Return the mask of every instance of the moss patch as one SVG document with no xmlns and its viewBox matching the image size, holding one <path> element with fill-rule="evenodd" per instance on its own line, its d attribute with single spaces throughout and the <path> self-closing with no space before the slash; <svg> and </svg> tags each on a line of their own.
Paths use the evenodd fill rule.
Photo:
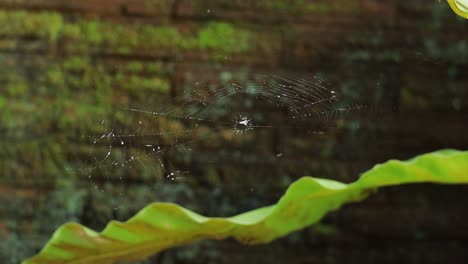
<svg viewBox="0 0 468 264">
<path fill-rule="evenodd" d="M 318 1 L 296 0 L 285 1 L 281 0 L 265 0 L 261 2 L 264 7 L 272 9 L 287 11 L 299 11 L 303 14 L 311 13 L 320 14 L 335 13 L 339 13 L 355 11 L 358 6 L 354 1 L 343 0 L 333 1 Z"/>
<path fill-rule="evenodd" d="M 250 32 L 228 23 L 220 22 L 208 23 L 193 32 L 183 32 L 176 27 L 168 25 L 130 24 L 117 23 L 99 19 L 86 20 L 77 18 L 76 22 L 67 21 L 60 13 L 48 12 L 0 11 L 0 23 L 9 26 L 0 28 L 0 35 L 9 36 L 32 36 L 45 39 L 52 43 L 59 41 L 65 41 L 67 49 L 74 51 L 87 51 L 91 49 L 103 49 L 108 52 L 128 53 L 142 50 L 156 52 L 171 50 L 176 51 L 219 51 L 229 54 L 245 52 L 250 49 L 251 36 Z"/>
</svg>

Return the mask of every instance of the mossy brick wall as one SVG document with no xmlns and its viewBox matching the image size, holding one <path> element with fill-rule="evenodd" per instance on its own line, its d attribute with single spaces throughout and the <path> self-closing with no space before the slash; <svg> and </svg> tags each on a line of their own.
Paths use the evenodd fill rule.
<svg viewBox="0 0 468 264">
<path fill-rule="evenodd" d="M 268 0 L 256 1 L 122 0 L 84 1 L 34 0 L 2 0 L 0 5 L 0 132 L 2 149 L 0 159 L 0 263 L 14 263 L 35 253 L 58 226 L 66 221 L 79 221 L 94 228 L 100 228 L 111 219 L 126 219 L 150 201 L 173 201 L 207 215 L 228 215 L 274 202 L 290 182 L 303 175 L 333 178 L 349 182 L 374 164 L 392 158 L 404 158 L 440 148 L 467 148 L 468 46 L 466 21 L 456 18 L 445 3 L 427 1 L 373 0 L 346 1 Z M 161 172 L 143 167 L 109 172 L 101 177 L 104 193 L 93 190 L 86 177 L 75 172 L 77 168 L 87 167 L 91 145 L 89 137 L 101 131 L 101 120 L 111 120 L 122 127 L 135 127 L 135 114 L 117 110 L 123 106 L 143 107 L 166 103 L 193 81 L 214 80 L 232 76 L 285 70 L 303 73 L 312 72 L 326 76 L 329 85 L 340 92 L 348 102 L 363 102 L 369 105 L 369 118 L 360 119 L 348 129 L 338 128 L 310 138 L 280 128 L 272 138 L 256 130 L 249 134 L 258 144 L 254 149 L 239 142 L 234 148 L 224 147 L 221 140 L 199 141 L 197 154 L 189 157 L 169 157 L 198 174 L 187 182 L 174 184 L 160 180 Z M 386 263 L 405 262 L 424 263 L 459 262 L 466 257 L 468 229 L 465 209 L 466 187 L 416 186 L 386 189 L 363 204 L 349 206 L 328 216 L 322 225 L 307 229 L 265 246 L 243 247 L 232 242 L 204 243 L 166 252 L 149 261 L 155 263 L 287 263 Z M 181 123 L 162 119 L 157 121 L 160 127 L 184 127 Z M 285 155 L 278 161 L 275 157 L 279 148 Z M 117 196 L 124 191 L 125 199 Z M 125 181 L 115 181 L 125 175 Z"/>
</svg>

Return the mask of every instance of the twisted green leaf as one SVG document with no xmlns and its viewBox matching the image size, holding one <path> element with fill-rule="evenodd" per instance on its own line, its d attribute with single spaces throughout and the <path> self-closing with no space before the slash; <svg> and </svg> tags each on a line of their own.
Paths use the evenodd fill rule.
<svg viewBox="0 0 468 264">
<path fill-rule="evenodd" d="M 23 262 L 24 264 L 83 263 L 113 263 L 119 260 L 139 260 L 166 249 L 202 239 L 222 239 L 232 237 L 245 244 L 266 243 L 317 222 L 328 212 L 338 208 L 344 203 L 361 200 L 371 191 L 378 187 L 411 183 L 429 182 L 451 184 L 468 183 L 468 152 L 445 150 L 422 155 L 406 162 L 393 160 L 377 166 L 362 175 L 355 183 L 347 184 L 330 180 L 308 177 L 303 177 L 292 184 L 277 204 L 261 208 L 228 218 L 213 218 L 200 215 L 175 204 L 163 203 L 150 204 L 126 222 L 111 221 L 100 234 L 76 223 L 68 223 L 60 227 L 38 255 Z"/>
<path fill-rule="evenodd" d="M 450 6 L 455 13 L 460 16 L 466 18 L 468 18 L 468 0 L 447 0 Z"/>
</svg>

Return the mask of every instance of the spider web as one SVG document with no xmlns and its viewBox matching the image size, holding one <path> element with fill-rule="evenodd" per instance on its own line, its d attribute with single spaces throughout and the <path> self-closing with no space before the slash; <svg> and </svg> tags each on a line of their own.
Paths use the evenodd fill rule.
<svg viewBox="0 0 468 264">
<path fill-rule="evenodd" d="M 209 149 L 241 149 L 246 153 L 251 152 L 263 158 L 279 158 L 286 154 L 275 149 L 268 153 L 258 151 L 256 141 L 260 134 L 279 129 L 305 130 L 305 134 L 324 134 L 339 120 L 345 119 L 352 111 L 362 109 L 362 105 L 353 104 L 347 106 L 341 101 L 338 93 L 327 87 L 324 80 L 314 76 L 281 73 L 256 75 L 244 81 L 220 82 L 216 80 L 199 81 L 187 85 L 182 95 L 173 99 L 168 103 L 159 103 L 152 107 L 124 107 L 116 110 L 114 120 L 100 120 L 100 131 L 95 135 L 90 137 L 92 147 L 89 157 L 89 164 L 80 171 L 86 176 L 96 190 L 104 192 L 103 184 L 110 182 L 119 182 L 123 184 L 135 181 L 145 183 L 167 181 L 176 183 L 196 179 L 197 173 L 191 171 L 190 160 Z M 121 191 L 117 196 L 125 196 Z"/>
</svg>

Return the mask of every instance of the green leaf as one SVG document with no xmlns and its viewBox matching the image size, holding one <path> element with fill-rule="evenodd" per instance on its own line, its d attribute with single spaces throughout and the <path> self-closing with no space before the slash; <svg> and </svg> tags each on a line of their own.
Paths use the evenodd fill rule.
<svg viewBox="0 0 468 264">
<path fill-rule="evenodd" d="M 245 244 L 267 243 L 275 239 L 318 222 L 328 212 L 338 208 L 346 202 L 358 201 L 364 198 L 375 188 L 393 185 L 426 182 L 450 184 L 468 183 L 468 151 L 444 150 L 420 156 L 408 161 L 392 160 L 376 166 L 364 174 L 355 183 L 347 184 L 331 180 L 308 177 L 303 177 L 292 184 L 277 204 L 261 208 L 228 218 L 213 218 L 200 215 L 175 204 L 163 203 L 154 203 L 147 206 L 136 215 L 126 222 L 111 221 L 101 234 L 75 223 L 68 223 L 59 228 L 41 252 L 36 256 L 23 262 L 24 264 L 57 263 L 113 263 L 119 260 L 136 260 L 143 259 L 163 250 L 202 239 L 224 239 L 230 236 Z"/>
<path fill-rule="evenodd" d="M 468 18 L 468 0 L 447 0 L 450 6 L 455 13 L 460 16 L 466 18 Z"/>
</svg>

